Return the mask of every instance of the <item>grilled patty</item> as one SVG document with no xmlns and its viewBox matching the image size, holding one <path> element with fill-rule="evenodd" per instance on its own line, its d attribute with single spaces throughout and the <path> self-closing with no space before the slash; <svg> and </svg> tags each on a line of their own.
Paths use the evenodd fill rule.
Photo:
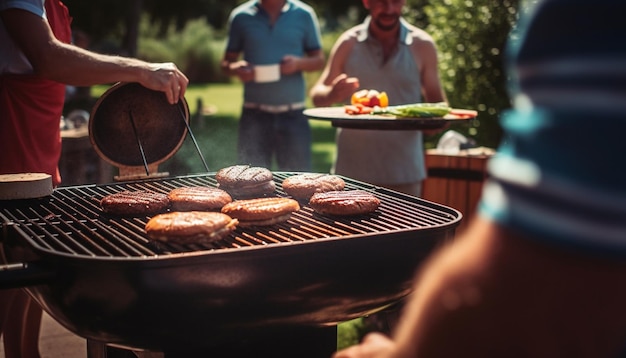
<svg viewBox="0 0 626 358">
<path fill-rule="evenodd" d="M 173 189 L 168 195 L 171 205 L 172 211 L 192 211 L 196 210 L 203 211 L 218 211 L 226 204 L 232 201 L 231 197 L 226 191 L 212 187 L 196 186 L 198 187 L 184 187 Z"/>
<path fill-rule="evenodd" d="M 218 188 L 225 190 L 231 195 L 238 198 L 250 198 L 259 197 L 271 194 L 275 191 L 275 185 L 273 181 L 273 173 L 268 169 L 260 167 L 253 167 L 246 165 L 236 165 L 221 169 L 217 172 L 215 177 L 218 183 Z"/>
<path fill-rule="evenodd" d="M 256 226 L 271 225 L 285 221 L 289 219 L 292 213 L 301 209 L 299 204 L 295 199 L 276 197 L 260 198 L 244 200 L 237 200 L 225 205 L 221 211 L 226 214 L 239 220 L 241 226 Z"/>
<path fill-rule="evenodd" d="M 363 190 L 352 190 L 348 191 L 333 191 L 313 194 L 308 204 L 318 213 L 328 215 L 336 215 L 341 216 L 367 214 L 373 212 L 380 206 L 380 200 L 373 194 Z"/>
<path fill-rule="evenodd" d="M 146 233 L 151 239 L 163 242 L 182 244 L 205 243 L 216 241 L 225 237 L 236 228 L 238 221 L 225 214 L 217 212 L 195 211 L 188 211 L 186 212 L 173 212 L 156 215 L 148 221 L 145 227 Z"/>
<path fill-rule="evenodd" d="M 342 191 L 345 186 L 344 180 L 337 176 L 328 174 L 307 173 L 287 177 L 282 183 L 282 187 L 285 192 L 295 198 L 309 200 L 312 195 L 319 192 L 338 191 Z"/>
<path fill-rule="evenodd" d="M 121 192 L 105 196 L 101 199 L 100 204 L 104 212 L 117 215 L 148 215 L 163 212 L 167 210 L 170 204 L 169 197 L 165 194 L 147 191 L 123 191 Z"/>
</svg>

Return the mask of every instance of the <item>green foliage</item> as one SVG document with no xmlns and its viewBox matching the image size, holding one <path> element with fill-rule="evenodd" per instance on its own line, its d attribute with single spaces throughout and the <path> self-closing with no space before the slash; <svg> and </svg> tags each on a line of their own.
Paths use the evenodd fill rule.
<svg viewBox="0 0 626 358">
<path fill-rule="evenodd" d="M 140 38 L 138 46 L 138 57 L 153 62 L 174 62 L 187 75 L 191 82 L 199 83 L 214 82 L 224 82 L 228 79 L 220 72 L 219 62 L 222 55 L 221 51 L 223 42 L 215 34 L 213 29 L 204 18 L 191 20 L 178 32 L 174 25 L 169 25 L 163 35 L 159 35 L 162 31 L 163 26 L 157 22 L 150 23 L 145 15 L 140 22 Z"/>
<path fill-rule="evenodd" d="M 215 171 L 227 166 L 238 164 L 236 150 L 238 124 L 243 98 L 243 85 L 235 82 L 230 84 L 190 84 L 185 95 L 191 115 L 191 127 L 210 170 Z M 313 143 L 312 148 L 313 172 L 329 173 L 336 150 L 335 141 L 335 129 L 328 121 L 311 121 Z M 192 173 L 200 173 L 206 171 L 191 139 L 187 137 L 181 147 L 173 157 L 162 163 L 159 170 L 168 172 L 172 175 L 184 175 Z M 95 86 L 92 90 L 92 94 L 97 97 L 101 96 L 109 86 Z"/>
<path fill-rule="evenodd" d="M 501 130 L 498 124 L 499 114 L 505 109 L 510 107 L 510 101 L 506 89 L 507 76 L 504 70 L 503 55 L 508 35 L 517 18 L 517 11 L 519 0 L 431 0 L 420 10 L 416 7 L 425 4 L 425 0 L 409 1 L 412 5 L 407 13 L 407 17 L 425 14 L 427 25 L 425 29 L 432 35 L 438 47 L 440 63 L 440 74 L 448 100 L 453 107 L 479 110 L 478 118 L 469 124 L 455 124 L 453 129 L 474 138 L 480 146 L 496 147 L 501 137 Z"/>
<path fill-rule="evenodd" d="M 361 317 L 356 319 L 339 324 L 337 328 L 337 349 L 339 350 L 347 348 L 353 345 L 358 344 L 363 336 L 367 333 L 366 328 Z"/>
</svg>

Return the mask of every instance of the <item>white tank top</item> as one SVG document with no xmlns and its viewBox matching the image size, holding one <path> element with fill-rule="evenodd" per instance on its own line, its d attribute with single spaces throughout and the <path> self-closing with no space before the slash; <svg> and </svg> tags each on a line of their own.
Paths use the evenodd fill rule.
<svg viewBox="0 0 626 358">
<path fill-rule="evenodd" d="M 418 131 L 406 131 L 339 129 L 337 133 L 337 156 L 334 168 L 335 173 L 366 182 L 380 184 L 402 184 L 420 181 L 426 177 L 422 133 Z M 396 50 L 387 61 L 383 63 L 383 53 L 380 44 L 368 34 L 369 17 L 364 23 L 350 30 L 357 39 L 351 53 L 347 59 L 344 71 L 350 76 L 359 78 L 361 89 L 374 89 L 387 92 L 391 105 L 421 102 L 421 80 L 417 65 L 410 49 L 412 38 L 404 21 L 400 33 L 400 39 Z"/>
</svg>

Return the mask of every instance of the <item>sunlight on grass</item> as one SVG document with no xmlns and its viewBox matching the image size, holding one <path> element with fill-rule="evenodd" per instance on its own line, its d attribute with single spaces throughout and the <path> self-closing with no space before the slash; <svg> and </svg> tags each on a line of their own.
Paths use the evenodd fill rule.
<svg viewBox="0 0 626 358">
<path fill-rule="evenodd" d="M 190 113 L 197 113 L 198 98 L 201 100 L 205 110 L 209 107 L 214 107 L 217 115 L 239 117 L 243 100 L 243 86 L 239 83 L 231 84 L 219 84 L 193 85 L 188 88 L 185 97 L 190 108 Z"/>
</svg>

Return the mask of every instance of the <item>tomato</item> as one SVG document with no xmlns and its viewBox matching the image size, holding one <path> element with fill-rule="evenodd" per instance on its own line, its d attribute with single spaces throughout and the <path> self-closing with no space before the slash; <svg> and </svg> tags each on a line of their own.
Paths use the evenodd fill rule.
<svg viewBox="0 0 626 358">
<path fill-rule="evenodd" d="M 379 106 L 380 108 L 380 100 L 378 96 L 373 96 L 375 97 L 370 97 L 369 100 L 368 106 L 371 107 Z"/>
<path fill-rule="evenodd" d="M 351 98 L 351 105 L 359 104 L 368 107 L 387 107 L 389 103 L 389 99 L 386 92 L 380 92 L 376 90 L 369 90 L 365 89 L 354 92 Z"/>
</svg>

